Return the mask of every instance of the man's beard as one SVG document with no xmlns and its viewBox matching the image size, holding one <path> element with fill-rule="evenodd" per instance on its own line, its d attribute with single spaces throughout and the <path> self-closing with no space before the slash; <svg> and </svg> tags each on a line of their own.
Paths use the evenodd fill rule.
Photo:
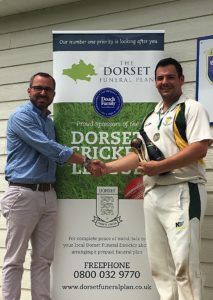
<svg viewBox="0 0 213 300">
<path fill-rule="evenodd" d="M 33 104 L 38 108 L 41 110 L 46 109 L 48 108 L 46 107 L 48 107 L 50 103 L 49 102 L 49 98 L 46 96 L 38 96 L 34 97 L 30 99 Z M 44 100 L 44 101 L 41 100 L 45 99 Z"/>
</svg>

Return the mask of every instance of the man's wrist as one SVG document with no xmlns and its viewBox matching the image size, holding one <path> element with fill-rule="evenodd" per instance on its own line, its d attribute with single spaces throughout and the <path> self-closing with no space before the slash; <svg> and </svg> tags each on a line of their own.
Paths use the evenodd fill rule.
<svg viewBox="0 0 213 300">
<path fill-rule="evenodd" d="M 86 167 L 92 162 L 92 159 L 88 158 L 90 157 L 84 156 L 83 166 Z"/>
</svg>

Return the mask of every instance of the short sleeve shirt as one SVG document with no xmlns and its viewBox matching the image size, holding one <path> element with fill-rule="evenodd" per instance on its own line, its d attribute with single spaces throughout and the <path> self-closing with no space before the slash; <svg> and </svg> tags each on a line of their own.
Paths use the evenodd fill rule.
<svg viewBox="0 0 213 300">
<path fill-rule="evenodd" d="M 176 113 L 176 109 L 179 104 L 185 102 L 186 137 L 189 144 L 199 141 L 212 139 L 209 123 L 209 118 L 207 113 L 201 104 L 193 99 L 189 99 L 184 95 L 182 95 L 179 100 L 172 105 L 163 115 L 160 111 L 163 105 L 163 101 L 156 105 L 154 112 L 144 121 L 144 129 L 150 139 L 163 153 L 166 158 L 173 155 L 180 151 L 180 150 L 176 142 L 174 131 L 174 121 Z M 162 185 L 173 184 L 180 182 L 184 182 L 188 181 L 196 183 L 203 183 L 206 181 L 205 172 L 205 167 L 203 161 L 198 161 L 184 167 L 172 171 L 167 175 L 159 175 L 154 177 L 156 184 Z"/>
</svg>

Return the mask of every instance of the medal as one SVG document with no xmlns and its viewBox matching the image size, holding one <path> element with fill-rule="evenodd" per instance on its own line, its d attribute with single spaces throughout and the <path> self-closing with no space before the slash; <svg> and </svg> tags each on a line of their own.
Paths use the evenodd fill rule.
<svg viewBox="0 0 213 300">
<path fill-rule="evenodd" d="M 155 133 L 153 137 L 153 139 L 155 142 L 159 140 L 160 136 L 160 133 Z"/>
</svg>

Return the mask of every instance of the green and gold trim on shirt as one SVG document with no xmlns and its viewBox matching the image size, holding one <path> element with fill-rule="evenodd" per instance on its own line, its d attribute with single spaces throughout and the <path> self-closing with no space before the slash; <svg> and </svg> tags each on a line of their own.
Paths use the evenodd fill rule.
<svg viewBox="0 0 213 300">
<path fill-rule="evenodd" d="M 188 144 L 187 138 L 186 135 L 186 128 L 185 109 L 185 103 L 180 103 L 177 107 L 176 109 L 174 121 L 173 126 L 174 135 L 175 141 L 177 145 L 180 150 L 184 149 Z M 203 159 L 202 159 L 198 161 L 200 164 L 204 164 L 204 163 Z"/>
</svg>

